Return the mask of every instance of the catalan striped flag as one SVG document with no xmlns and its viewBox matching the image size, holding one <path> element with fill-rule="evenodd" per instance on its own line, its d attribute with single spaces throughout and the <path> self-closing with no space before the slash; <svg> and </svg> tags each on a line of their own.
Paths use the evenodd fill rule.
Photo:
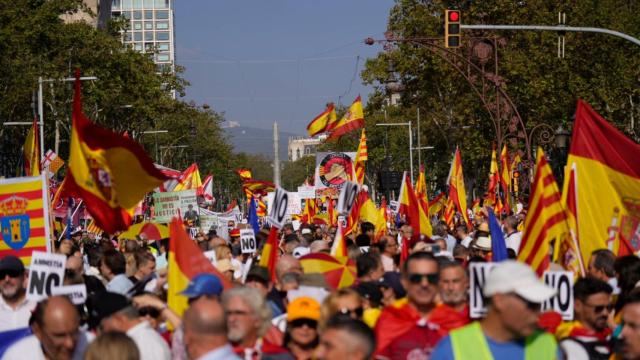
<svg viewBox="0 0 640 360">
<path fill-rule="evenodd" d="M 212 274 L 218 277 L 221 281 L 225 289 L 231 288 L 232 284 L 215 268 L 185 231 L 180 220 L 175 217 L 170 224 L 169 228 L 170 236 L 169 246 L 168 275 L 168 305 L 172 310 L 181 315 L 188 306 L 188 300 L 186 296 L 179 293 L 187 288 L 192 278 L 199 274 L 204 273 Z"/>
<path fill-rule="evenodd" d="M 330 255 L 336 258 L 347 257 L 348 254 L 345 237 L 344 238 L 342 226 L 339 224 L 336 232 L 330 252 Z"/>
<path fill-rule="evenodd" d="M 278 242 L 278 229 L 272 225 L 267 241 L 263 247 L 259 262 L 259 265 L 265 267 L 269 270 L 271 277 L 272 281 L 275 281 L 276 277 L 275 268 L 279 253 Z"/>
<path fill-rule="evenodd" d="M 19 257 L 26 267 L 30 265 L 32 251 L 39 251 L 46 252 L 51 250 L 49 242 L 50 236 L 49 205 L 45 180 L 42 175 L 37 177 L 24 177 L 4 179 L 0 180 L 0 223 L 2 230 L 2 242 L 0 242 L 0 259 L 9 254 Z"/>
<path fill-rule="evenodd" d="M 503 209 L 508 213 L 513 209 L 510 191 L 511 185 L 511 170 L 509 160 L 507 145 L 505 144 L 501 152 L 500 159 L 501 172 L 500 175 L 500 184 L 504 200 L 503 203 Z"/>
<path fill-rule="evenodd" d="M 399 194 L 398 204 L 399 208 L 399 213 L 405 215 L 407 222 L 413 229 L 416 235 L 421 234 L 430 238 L 432 235 L 432 227 L 428 215 L 421 205 L 411 184 L 411 180 L 406 171 L 403 176 L 403 179 Z"/>
<path fill-rule="evenodd" d="M 356 156 L 355 163 L 355 169 L 356 179 L 357 183 L 361 185 L 364 184 L 365 172 L 365 163 L 368 159 L 367 140 L 365 130 L 363 127 L 360 140 Z"/>
<path fill-rule="evenodd" d="M 443 217 L 445 222 L 450 229 L 454 226 L 455 209 L 455 205 L 452 199 L 451 198 L 447 198 Z"/>
<path fill-rule="evenodd" d="M 364 117 L 362 103 L 359 95 L 354 101 L 348 110 L 342 118 L 338 121 L 334 125 L 327 129 L 331 131 L 329 136 L 327 140 L 331 140 L 336 139 L 341 136 L 345 134 L 358 129 L 364 127 Z"/>
<path fill-rule="evenodd" d="M 110 234 L 127 229 L 131 223 L 132 217 L 130 213 L 149 191 L 161 185 L 168 178 L 155 167 L 153 162 L 140 145 L 131 139 L 94 124 L 83 114 L 81 101 L 80 74 L 77 70 L 73 106 L 69 165 L 65 185 L 71 195 L 77 196 L 83 199 L 87 209 L 98 226 Z"/>
<path fill-rule="evenodd" d="M 250 179 L 252 180 L 245 180 L 242 185 L 244 190 L 248 197 L 253 195 L 266 196 L 268 192 L 272 192 L 275 191 L 275 186 L 272 182 Z"/>
<path fill-rule="evenodd" d="M 24 166 L 26 176 L 38 176 L 40 173 L 40 153 L 39 140 L 38 123 L 37 118 L 34 118 L 32 126 L 28 132 L 23 146 Z"/>
<path fill-rule="evenodd" d="M 94 223 L 96 222 L 92 220 L 86 227 L 86 231 L 90 233 L 97 234 L 101 234 L 103 231 Z"/>
<path fill-rule="evenodd" d="M 463 218 L 468 228 L 473 228 L 467 212 L 467 201 L 462 165 L 460 150 L 457 148 L 453 159 L 448 181 L 449 187 L 449 197 L 453 202 L 462 215 Z"/>
<path fill-rule="evenodd" d="M 329 103 L 326 109 L 322 113 L 317 116 L 308 124 L 307 129 L 309 136 L 312 137 L 320 133 L 326 132 L 329 126 L 336 122 L 337 116 L 335 111 L 335 107 L 333 103 Z"/>
<path fill-rule="evenodd" d="M 527 216 L 525 220 L 523 235 L 517 259 L 528 264 L 541 276 L 549 267 L 550 242 L 554 239 L 558 241 L 569 232 L 566 213 L 562 203 L 560 193 L 555 179 L 541 147 L 537 151 L 536 168 L 530 196 Z"/>
<path fill-rule="evenodd" d="M 427 191 L 426 180 L 425 169 L 423 164 L 421 164 L 418 178 L 416 182 L 416 186 L 415 189 L 417 198 L 425 213 L 425 214 L 429 214 L 429 203 Z"/>
</svg>

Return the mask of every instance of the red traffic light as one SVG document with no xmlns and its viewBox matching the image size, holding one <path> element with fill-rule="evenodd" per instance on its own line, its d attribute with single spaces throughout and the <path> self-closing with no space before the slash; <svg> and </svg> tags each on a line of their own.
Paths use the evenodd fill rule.
<svg viewBox="0 0 640 360">
<path fill-rule="evenodd" d="M 455 22 L 459 21 L 460 17 L 459 11 L 449 11 L 448 13 L 449 21 Z"/>
</svg>

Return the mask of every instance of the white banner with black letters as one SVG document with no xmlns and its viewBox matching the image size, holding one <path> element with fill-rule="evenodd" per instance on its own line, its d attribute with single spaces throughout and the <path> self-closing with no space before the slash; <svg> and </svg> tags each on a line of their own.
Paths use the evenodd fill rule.
<svg viewBox="0 0 640 360">
<path fill-rule="evenodd" d="M 33 251 L 32 255 L 31 262 L 29 269 L 29 278 L 26 297 L 30 300 L 39 301 L 52 295 L 52 289 L 63 285 L 66 260 L 66 255 L 57 254 Z"/>
<path fill-rule="evenodd" d="M 560 313 L 562 316 L 563 320 L 573 320 L 574 311 L 573 281 L 574 277 L 573 272 L 565 271 L 548 271 L 543 274 L 544 282 L 546 285 L 555 289 L 557 293 L 557 295 L 548 300 L 543 302 L 541 311 L 547 311 L 551 310 Z"/>
<path fill-rule="evenodd" d="M 496 263 L 479 263 L 473 262 L 469 264 L 469 275 L 470 281 L 469 296 L 470 318 L 480 318 L 484 316 L 487 310 L 482 290 L 487 276 L 492 269 L 498 264 Z"/>
</svg>

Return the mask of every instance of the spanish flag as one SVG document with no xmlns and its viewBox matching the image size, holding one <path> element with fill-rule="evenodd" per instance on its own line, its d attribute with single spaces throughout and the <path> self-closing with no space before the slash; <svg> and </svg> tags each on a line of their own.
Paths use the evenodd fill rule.
<svg viewBox="0 0 640 360">
<path fill-rule="evenodd" d="M 509 165 L 509 161 L 507 147 L 505 143 L 501 152 L 500 159 L 501 168 L 500 183 L 504 199 L 503 204 L 503 209 L 508 213 L 510 212 L 512 207 L 512 203 L 510 191 L 511 185 L 511 170 Z"/>
<path fill-rule="evenodd" d="M 430 220 L 425 210 L 420 203 L 412 186 L 410 177 L 404 172 L 402 184 L 400 189 L 398 202 L 399 206 L 399 213 L 405 215 L 407 222 L 413 229 L 415 234 L 421 234 L 430 238 L 432 235 L 432 228 Z"/>
<path fill-rule="evenodd" d="M 244 181 L 242 185 L 244 190 L 248 197 L 253 195 L 266 196 L 268 192 L 272 192 L 275 191 L 275 186 L 272 182 L 257 180 L 250 179 Z"/>
<path fill-rule="evenodd" d="M 416 196 L 425 213 L 425 214 L 429 214 L 429 204 L 427 191 L 426 180 L 425 169 L 423 164 L 420 165 L 420 170 L 418 178 L 416 182 L 416 186 L 415 190 L 416 192 Z"/>
<path fill-rule="evenodd" d="M 577 201 L 578 197 L 577 188 L 577 179 L 575 163 L 569 171 L 568 188 L 562 194 L 562 199 L 565 209 L 567 217 L 567 221 L 570 231 L 559 240 L 555 242 L 554 257 L 554 262 L 561 264 L 566 269 L 573 272 L 577 276 L 585 276 L 585 268 L 582 260 L 579 243 L 579 233 L 577 225 L 578 214 Z"/>
<path fill-rule="evenodd" d="M 336 139 L 341 136 L 345 134 L 358 129 L 364 127 L 364 117 L 362 103 L 359 95 L 354 101 L 348 110 L 342 118 L 338 121 L 329 129 L 331 132 L 327 140 L 331 140 Z"/>
<path fill-rule="evenodd" d="M 484 205 L 492 206 L 495 212 L 500 213 L 501 211 L 500 200 L 498 194 L 498 188 L 500 180 L 500 176 L 498 171 L 498 167 L 495 144 L 494 144 L 492 148 L 491 162 L 490 164 L 489 183 L 487 193 L 485 197 Z"/>
<path fill-rule="evenodd" d="M 448 181 L 449 187 L 449 197 L 462 215 L 465 222 L 468 228 L 472 228 L 472 226 L 467 211 L 467 201 L 461 158 L 460 150 L 457 148 L 455 153 L 450 172 Z"/>
<path fill-rule="evenodd" d="M 197 275 L 203 273 L 213 274 L 220 279 L 225 289 L 230 289 L 232 285 L 212 264 L 203 254 L 196 244 L 185 231 L 179 219 L 174 218 L 170 224 L 169 228 L 170 234 L 169 249 L 168 272 L 168 305 L 172 310 L 181 315 L 188 306 L 188 298 L 179 293 L 187 288 L 191 279 Z"/>
<path fill-rule="evenodd" d="M 364 184 L 365 172 L 365 163 L 368 159 L 367 140 L 365 130 L 363 127 L 360 140 L 356 156 L 355 163 L 355 169 L 356 179 L 357 183 L 361 185 Z"/>
<path fill-rule="evenodd" d="M 277 260 L 279 254 L 278 241 L 278 229 L 272 225 L 267 241 L 263 247 L 259 262 L 259 265 L 265 267 L 269 270 L 271 277 L 272 281 L 275 281 L 276 277 L 275 269 Z"/>
<path fill-rule="evenodd" d="M 373 243 L 377 243 L 380 237 L 386 233 L 387 228 L 385 215 L 376 207 L 373 201 L 368 197 L 360 209 L 359 219 L 364 222 L 371 222 L 374 226 L 374 236 Z M 386 207 L 386 202 L 384 206 Z"/>
<path fill-rule="evenodd" d="M 202 183 L 198 166 L 195 162 L 182 173 L 178 179 L 178 184 L 174 187 L 173 191 L 182 191 L 191 189 L 202 190 Z"/>
<path fill-rule="evenodd" d="M 328 126 L 336 122 L 337 117 L 333 103 L 328 103 L 326 110 L 317 116 L 308 124 L 307 129 L 309 136 L 312 137 L 320 133 L 327 131 Z"/>
<path fill-rule="evenodd" d="M 333 242 L 330 252 L 330 255 L 337 258 L 348 257 L 348 253 L 345 238 L 344 238 L 342 226 L 339 223 Z"/>
<path fill-rule="evenodd" d="M 154 165 L 152 161 L 139 144 L 128 138 L 94 124 L 83 114 L 81 101 L 80 72 L 76 71 L 75 91 L 73 103 L 69 166 L 65 184 L 69 193 L 83 199 L 90 214 L 98 227 L 109 233 L 127 229 L 131 223 L 131 216 L 128 210 L 134 209 L 146 193 L 161 185 L 167 178 Z"/>
<path fill-rule="evenodd" d="M 27 134 L 23 148 L 25 176 L 38 176 L 40 173 L 40 160 L 39 139 L 38 122 L 37 118 L 34 118 L 32 126 Z"/>
<path fill-rule="evenodd" d="M 583 263 L 587 263 L 593 250 L 608 248 L 618 255 L 624 255 L 638 252 L 640 248 L 640 177 L 640 146 L 625 136 L 603 118 L 583 100 L 578 100 L 570 150 L 564 176 L 563 193 L 570 187 L 571 171 L 574 172 L 577 194 L 576 199 L 577 219 L 574 231 L 577 235 L 579 230 L 579 242 Z"/>
<path fill-rule="evenodd" d="M 236 172 L 240 177 L 242 181 L 249 180 L 253 177 L 252 176 L 251 170 L 243 168 L 242 168 L 234 170 L 236 171 Z"/>
<path fill-rule="evenodd" d="M 569 232 L 566 213 L 563 205 L 556 181 L 542 149 L 540 146 L 537 150 L 536 168 L 529 201 L 528 211 L 525 221 L 521 244 L 518 253 L 518 260 L 529 264 L 540 277 L 549 267 L 550 261 L 549 257 L 550 251 L 550 244 L 552 240 L 558 241 Z"/>
</svg>

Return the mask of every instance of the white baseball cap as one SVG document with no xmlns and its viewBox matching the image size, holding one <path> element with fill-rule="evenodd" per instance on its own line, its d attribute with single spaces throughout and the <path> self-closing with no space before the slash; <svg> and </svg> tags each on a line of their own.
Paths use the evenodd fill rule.
<svg viewBox="0 0 640 360">
<path fill-rule="evenodd" d="M 309 234 L 313 233 L 310 231 L 312 230 L 308 228 L 304 228 L 301 230 L 301 234 Z"/>
<path fill-rule="evenodd" d="M 556 290 L 546 285 L 541 281 L 533 270 L 526 264 L 512 260 L 506 260 L 501 262 L 491 270 L 487 276 L 483 291 L 485 296 L 491 296 L 495 294 L 501 294 L 514 293 L 528 301 L 535 303 L 541 303 L 556 295 Z"/>
</svg>

